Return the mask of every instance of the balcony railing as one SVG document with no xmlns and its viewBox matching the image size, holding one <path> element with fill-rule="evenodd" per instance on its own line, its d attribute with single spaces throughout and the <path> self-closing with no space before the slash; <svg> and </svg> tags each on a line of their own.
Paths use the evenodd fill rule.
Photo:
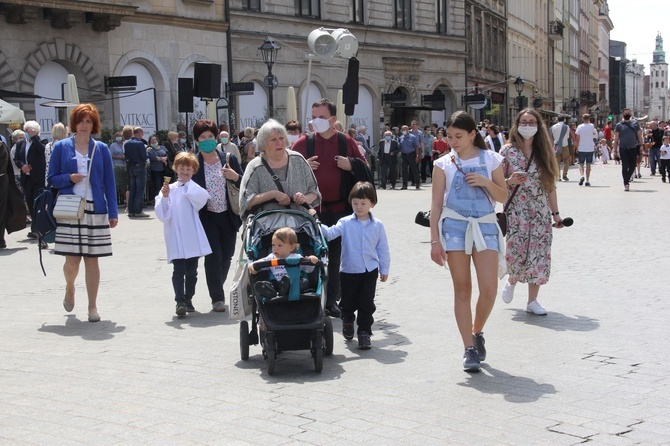
<svg viewBox="0 0 670 446">
<path fill-rule="evenodd" d="M 548 35 L 550 39 L 555 40 L 563 40 L 563 33 L 564 27 L 563 23 L 557 20 L 549 21 L 548 31 Z"/>
</svg>

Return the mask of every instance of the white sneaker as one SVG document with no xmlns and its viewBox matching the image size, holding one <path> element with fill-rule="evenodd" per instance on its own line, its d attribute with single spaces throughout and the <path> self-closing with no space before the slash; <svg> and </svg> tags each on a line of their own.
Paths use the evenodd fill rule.
<svg viewBox="0 0 670 446">
<path fill-rule="evenodd" d="M 536 315 L 547 315 L 547 311 L 536 301 L 538 300 L 533 300 L 527 305 L 526 310 L 528 313 L 532 313 Z"/>
<path fill-rule="evenodd" d="M 506 282 L 502 292 L 502 299 L 504 303 L 509 303 L 513 300 L 514 294 L 514 292 L 516 284 L 513 285 L 508 282 Z"/>
</svg>

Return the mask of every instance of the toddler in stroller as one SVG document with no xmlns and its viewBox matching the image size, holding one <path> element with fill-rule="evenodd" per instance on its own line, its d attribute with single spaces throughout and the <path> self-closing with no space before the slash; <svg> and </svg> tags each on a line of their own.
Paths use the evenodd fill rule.
<svg viewBox="0 0 670 446">
<path fill-rule="evenodd" d="M 270 299 L 275 297 L 289 294 L 291 283 L 286 267 L 282 265 L 275 265 L 264 269 L 269 269 L 270 280 L 258 280 L 254 285 L 255 292 L 259 295 Z M 260 262 L 282 259 L 301 258 L 296 252 L 299 246 L 297 235 L 293 229 L 288 227 L 284 227 L 276 230 L 272 237 L 272 252 L 267 256 L 258 260 Z M 304 293 L 309 287 L 309 283 L 307 279 L 298 277 L 300 281 L 299 290 Z M 300 271 L 309 274 L 314 270 L 314 266 L 304 265 L 300 265 Z M 254 267 L 254 263 L 249 263 L 249 269 L 251 274 L 255 275 L 259 272 Z M 313 255 L 307 256 L 313 265 L 318 262 L 318 258 Z"/>
</svg>

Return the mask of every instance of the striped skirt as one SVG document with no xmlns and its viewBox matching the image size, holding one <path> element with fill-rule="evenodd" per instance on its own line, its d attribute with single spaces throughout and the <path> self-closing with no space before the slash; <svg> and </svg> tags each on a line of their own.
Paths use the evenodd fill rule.
<svg viewBox="0 0 670 446">
<path fill-rule="evenodd" d="M 94 214 L 94 201 L 87 201 L 85 208 L 85 217 L 81 220 L 68 220 L 58 219 L 55 240 L 55 254 L 89 257 L 100 257 L 112 255 L 112 248 L 110 228 L 107 214 Z"/>
</svg>

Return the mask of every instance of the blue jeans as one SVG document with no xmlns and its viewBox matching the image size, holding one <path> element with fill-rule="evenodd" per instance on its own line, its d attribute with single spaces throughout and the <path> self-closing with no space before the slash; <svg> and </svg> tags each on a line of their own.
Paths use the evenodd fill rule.
<svg viewBox="0 0 670 446">
<path fill-rule="evenodd" d="M 195 293 L 196 285 L 197 281 L 198 257 L 195 257 L 187 259 L 173 259 L 173 270 L 172 281 L 175 294 L 175 302 L 182 302 L 186 300 L 191 300 Z"/>
<path fill-rule="evenodd" d="M 649 151 L 649 160 L 652 174 L 655 175 L 657 166 L 658 163 L 659 165 L 660 157 L 660 147 L 656 148 L 651 148 Z M 660 170 L 660 165 L 659 167 L 659 172 Z"/>
<path fill-rule="evenodd" d="M 138 214 L 142 212 L 143 206 L 144 192 L 146 187 L 147 175 L 147 171 L 145 166 L 129 165 L 130 183 L 129 193 L 128 210 L 128 214 Z"/>
</svg>

